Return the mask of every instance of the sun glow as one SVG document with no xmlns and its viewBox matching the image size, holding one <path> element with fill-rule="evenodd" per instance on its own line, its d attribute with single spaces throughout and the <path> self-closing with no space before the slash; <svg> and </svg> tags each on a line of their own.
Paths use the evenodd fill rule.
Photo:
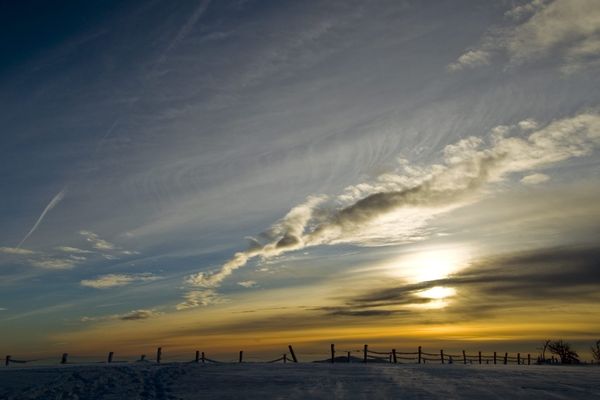
<svg viewBox="0 0 600 400">
<path fill-rule="evenodd" d="M 430 300 L 425 303 L 411 305 L 415 308 L 426 309 L 439 309 L 444 308 L 449 305 L 450 301 L 449 299 L 456 295 L 456 291 L 454 288 L 448 287 L 437 286 L 429 289 L 417 292 L 416 296 Z"/>
<path fill-rule="evenodd" d="M 468 250 L 463 247 L 458 248 L 443 248 L 425 249 L 416 253 L 400 257 L 388 265 L 388 269 L 393 276 L 404 278 L 413 283 L 442 279 L 457 271 L 466 267 L 468 262 L 469 257 Z"/>
<path fill-rule="evenodd" d="M 420 297 L 431 299 L 440 300 L 450 297 L 454 296 L 456 294 L 456 290 L 454 288 L 437 286 L 426 290 L 422 291 L 417 294 Z"/>
</svg>

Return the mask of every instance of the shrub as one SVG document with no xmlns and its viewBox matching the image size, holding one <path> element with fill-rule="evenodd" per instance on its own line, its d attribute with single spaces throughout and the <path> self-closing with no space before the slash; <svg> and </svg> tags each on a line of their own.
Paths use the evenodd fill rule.
<svg viewBox="0 0 600 400">
<path fill-rule="evenodd" d="M 562 364 L 575 364 L 580 362 L 577 352 L 572 349 L 569 343 L 563 342 L 563 340 L 558 340 L 548 344 L 548 348 L 552 354 L 554 354 L 559 357 Z"/>
<path fill-rule="evenodd" d="M 600 362 L 600 340 L 597 340 L 595 344 L 595 347 L 591 347 L 592 355 L 593 353 L 593 358 L 596 362 Z"/>
</svg>

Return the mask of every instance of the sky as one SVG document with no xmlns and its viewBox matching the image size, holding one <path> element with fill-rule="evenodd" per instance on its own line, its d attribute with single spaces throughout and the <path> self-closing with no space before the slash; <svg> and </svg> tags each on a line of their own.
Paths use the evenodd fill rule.
<svg viewBox="0 0 600 400">
<path fill-rule="evenodd" d="M 0 2 L 0 105 L 0 350 L 8 354 L 100 354 L 112 350 L 133 355 L 160 345 L 181 352 L 199 348 L 218 354 L 244 349 L 265 355 L 293 343 L 305 354 L 327 353 L 329 343 L 405 348 L 418 346 L 534 351 L 545 338 L 568 338 L 584 354 L 600 333 L 600 157 L 600 4 L 596 0 L 470 1 L 203 1 Z"/>
</svg>

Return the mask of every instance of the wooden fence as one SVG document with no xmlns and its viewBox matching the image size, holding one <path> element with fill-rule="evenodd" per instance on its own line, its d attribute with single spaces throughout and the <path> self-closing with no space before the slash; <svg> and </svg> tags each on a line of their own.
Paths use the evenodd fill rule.
<svg viewBox="0 0 600 400">
<path fill-rule="evenodd" d="M 330 358 L 316 362 L 344 363 L 357 362 L 368 363 L 377 362 L 382 363 L 405 364 L 409 363 L 416 364 L 436 363 L 443 364 L 505 364 L 531 365 L 531 355 L 518 353 L 510 357 L 508 352 L 502 353 L 484 354 L 480 351 L 475 354 L 467 354 L 464 349 L 461 354 L 446 353 L 443 349 L 435 353 L 425 352 L 420 345 L 414 352 L 404 352 L 393 349 L 389 351 L 378 351 L 370 349 L 366 343 L 362 349 L 346 350 L 337 351 L 334 343 L 330 345 Z M 60 358 L 60 364 L 77 364 L 147 362 L 154 362 L 159 365 L 163 360 L 163 354 L 162 347 L 157 347 L 155 359 L 148 359 L 144 353 L 135 361 L 116 361 L 114 351 L 109 352 L 106 361 L 78 362 L 69 361 L 69 353 L 63 353 Z M 295 363 L 299 362 L 293 347 L 289 344 L 288 351 L 280 357 L 270 360 L 258 361 L 264 363 L 291 362 Z M 21 364 L 57 360 L 58 358 L 19 359 L 7 354 L 5 361 L 5 366 L 12 364 Z M 233 361 L 219 361 L 207 357 L 204 351 L 196 350 L 195 355 L 188 363 L 230 363 Z M 244 351 L 239 351 L 236 363 L 244 363 Z M 359 357 L 351 355 L 355 353 L 360 355 Z M 344 355 L 337 356 L 338 352 Z M 249 361 L 255 363 L 257 361 Z"/>
<path fill-rule="evenodd" d="M 531 354 L 522 355 L 516 352 L 516 356 L 509 356 L 508 351 L 501 355 L 496 352 L 488 355 L 484 354 L 480 351 L 476 354 L 467 354 L 464 349 L 461 354 L 451 354 L 446 352 L 442 349 L 439 353 L 432 353 L 424 352 L 421 346 L 418 346 L 417 351 L 411 352 L 403 352 L 392 349 L 389 351 L 380 351 L 370 350 L 366 343 L 362 350 L 345 350 L 347 362 L 351 362 L 352 358 L 351 353 L 361 353 L 363 363 L 374 362 L 403 363 L 411 363 L 424 364 L 428 362 L 436 362 L 442 364 L 451 364 L 455 363 L 470 364 L 507 364 L 512 363 L 522 365 L 526 364 L 531 366 Z M 344 362 L 343 358 L 335 356 L 336 352 L 335 345 L 331 343 L 331 353 L 330 362 Z"/>
</svg>

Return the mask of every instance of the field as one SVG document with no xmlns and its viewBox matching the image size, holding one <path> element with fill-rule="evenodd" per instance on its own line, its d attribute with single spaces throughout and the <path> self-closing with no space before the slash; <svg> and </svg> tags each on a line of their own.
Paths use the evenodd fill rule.
<svg viewBox="0 0 600 400">
<path fill-rule="evenodd" d="M 406 399 L 453 399 L 468 398 L 491 399 L 583 399 L 600 398 L 600 368 L 593 366 L 452 365 L 328 364 L 255 364 L 251 363 L 206 365 L 198 364 L 171 363 L 159 365 L 153 364 L 71 365 L 47 367 L 13 367 L 0 369 L 0 399 L 231 399 L 371 399 L 375 398 Z"/>
</svg>

